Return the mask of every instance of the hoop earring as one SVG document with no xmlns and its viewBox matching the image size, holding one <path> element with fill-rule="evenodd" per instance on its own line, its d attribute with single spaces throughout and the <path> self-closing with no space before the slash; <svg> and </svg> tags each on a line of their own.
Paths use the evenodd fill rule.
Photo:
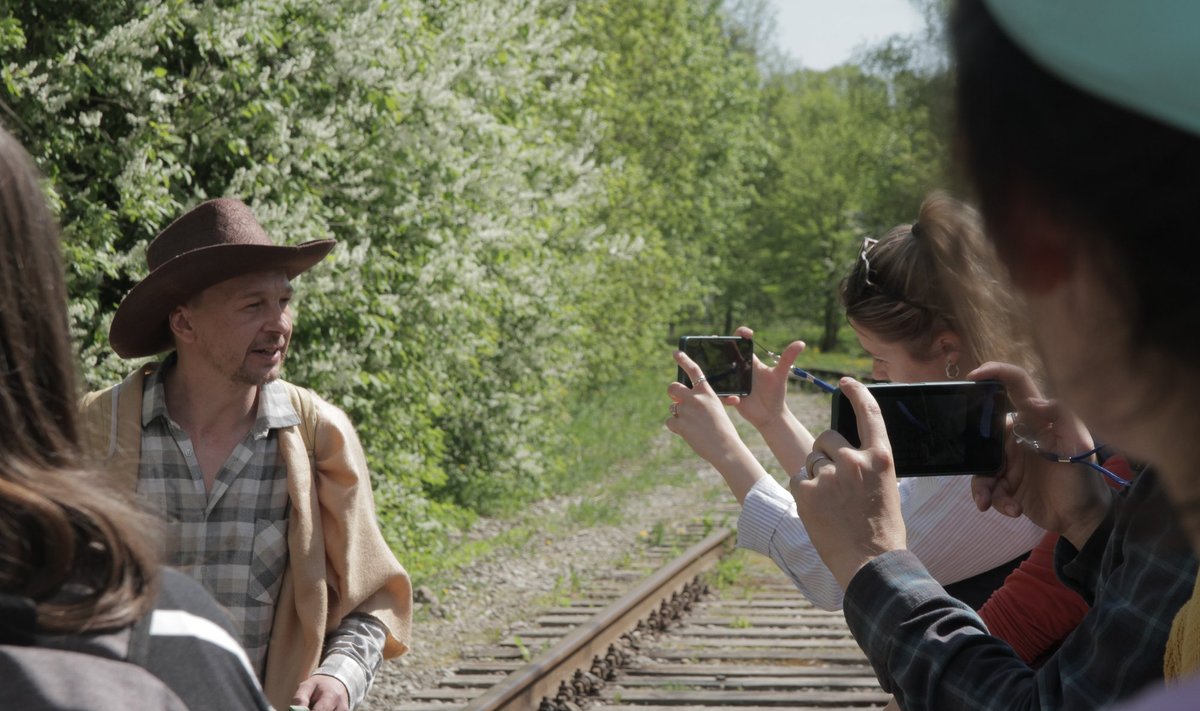
<svg viewBox="0 0 1200 711">
<path fill-rule="evenodd" d="M 959 377 L 960 373 L 960 369 L 958 364 L 948 359 L 945 368 L 945 373 L 947 378 L 953 380 Z"/>
</svg>

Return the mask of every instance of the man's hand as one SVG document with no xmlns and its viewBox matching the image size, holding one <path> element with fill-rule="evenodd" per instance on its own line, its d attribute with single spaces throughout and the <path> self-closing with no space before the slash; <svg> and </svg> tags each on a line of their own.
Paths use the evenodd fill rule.
<svg viewBox="0 0 1200 711">
<path fill-rule="evenodd" d="M 796 501 L 799 514 L 819 555 L 844 590 L 861 567 L 880 554 L 906 548 L 906 533 L 902 515 L 890 444 L 878 403 L 864 385 L 850 378 L 842 378 L 840 385 L 855 411 L 862 449 L 855 449 L 836 431 L 827 431 L 818 436 L 808 460 L 808 478 L 792 477 L 791 491 Z"/>
<path fill-rule="evenodd" d="M 972 493 L 978 508 L 983 511 L 990 507 L 1010 517 L 1025 515 L 1039 526 L 1062 535 L 1080 549 L 1107 514 L 1112 502 L 1111 490 L 1101 477 L 1080 464 L 1068 465 L 1049 460 L 1027 445 L 1019 444 L 1011 434 L 1006 445 L 1005 468 L 995 476 L 975 476 L 972 482 Z M 1017 366 L 999 363 L 985 363 L 967 376 L 971 380 L 997 379 L 1006 386 L 1011 400 L 1018 410 L 1017 416 L 1025 435 L 1035 438 L 1041 450 L 1064 455 L 1072 455 L 1092 449 L 1094 445 L 1090 434 L 1078 419 L 1055 402 L 1042 399 L 1040 391 L 1028 373 Z"/>
<path fill-rule="evenodd" d="M 292 699 L 292 704 L 305 707 L 313 711 L 349 711 L 349 694 L 347 689 L 341 681 L 332 676 L 321 674 L 314 674 L 299 685 Z"/>
</svg>

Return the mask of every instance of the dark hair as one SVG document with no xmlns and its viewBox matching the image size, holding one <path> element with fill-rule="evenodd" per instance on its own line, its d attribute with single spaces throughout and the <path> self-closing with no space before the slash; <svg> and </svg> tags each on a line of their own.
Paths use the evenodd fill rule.
<svg viewBox="0 0 1200 711">
<path fill-rule="evenodd" d="M 67 322 L 67 295 L 60 259 L 57 226 L 47 206 L 33 162 L 20 145 L 0 127 L 0 255 L 0 376 L 0 539 L 0 592 L 31 598 L 37 606 L 38 628 L 59 633 L 127 626 L 150 607 L 157 560 L 149 518 L 132 503 L 132 494 L 116 490 L 104 476 L 82 467 L 73 357 Z"/>
<path fill-rule="evenodd" d="M 979 216 L 973 208 L 942 193 L 932 193 L 922 203 L 915 223 L 896 226 L 869 248 L 865 260 L 860 257 L 841 285 L 841 297 L 847 317 L 887 340 L 902 344 L 915 359 L 929 359 L 937 335 L 948 330 L 959 336 L 963 355 L 978 365 L 991 359 L 1014 363 L 1035 372 L 1030 343 L 1017 316 L 1021 313 L 1020 303 L 1006 281 L 992 245 L 984 237 Z"/>
<path fill-rule="evenodd" d="M 1200 194 L 1200 138 L 1085 93 L 1044 70 L 1005 35 L 980 0 L 960 0 L 952 17 L 951 34 L 957 69 L 958 128 L 966 166 L 979 191 L 981 207 L 997 238 L 1003 240 L 1006 210 L 1018 188 L 1036 196 L 1046 210 L 1084 229 L 1097 266 L 1109 276 L 1118 300 L 1128 312 L 1123 319 L 1132 329 L 1130 343 L 1154 346 L 1178 359 L 1189 359 L 1200 336 L 1200 310 L 1183 306 L 1196 303 L 1195 270 L 1200 254 L 1195 215 Z"/>
</svg>

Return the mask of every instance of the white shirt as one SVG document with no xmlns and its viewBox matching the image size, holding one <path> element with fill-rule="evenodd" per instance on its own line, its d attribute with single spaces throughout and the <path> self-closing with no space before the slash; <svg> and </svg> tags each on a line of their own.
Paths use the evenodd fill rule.
<svg viewBox="0 0 1200 711">
<path fill-rule="evenodd" d="M 898 482 L 902 515 L 906 528 L 908 549 L 920 560 L 939 584 L 948 585 L 990 570 L 1031 550 L 1046 532 L 1023 516 L 1013 519 L 992 510 L 979 512 L 971 496 L 969 476 L 904 477 Z M 746 496 L 738 523 L 738 545 L 768 556 L 789 576 L 800 591 L 816 606 L 830 611 L 842 608 L 843 593 L 833 575 L 820 559 L 797 512 L 792 494 L 769 475 L 756 483 Z"/>
</svg>

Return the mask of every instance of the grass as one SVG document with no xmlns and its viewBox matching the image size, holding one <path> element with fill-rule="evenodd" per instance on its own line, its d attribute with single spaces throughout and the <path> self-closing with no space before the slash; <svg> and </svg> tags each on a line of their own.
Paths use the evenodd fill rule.
<svg viewBox="0 0 1200 711">
<path fill-rule="evenodd" d="M 676 375 L 666 348 L 660 363 L 634 371 L 629 379 L 578 399 L 566 428 L 563 447 L 546 455 L 550 461 L 561 462 L 560 473 L 549 480 L 547 496 L 573 496 L 577 498 L 561 515 L 536 515 L 521 506 L 509 518 L 501 533 L 492 538 L 473 540 L 459 537 L 443 549 L 427 556 L 411 550 L 406 560 L 417 583 L 439 589 L 449 585 L 463 566 L 501 550 L 520 550 L 532 541 L 563 531 L 622 523 L 625 503 L 663 486 L 696 486 L 695 467 L 677 465 L 698 460 L 681 438 L 665 435 L 663 426 L 669 415 L 666 388 Z M 869 368 L 869 362 L 851 354 L 812 354 L 802 357 L 801 366 L 855 372 L 854 367 Z M 647 526 L 642 539 L 649 544 L 660 545 L 669 537 L 661 524 Z M 722 485 L 706 490 L 703 497 L 714 502 L 728 500 L 729 493 Z M 792 337 L 781 335 L 777 342 L 766 341 L 777 348 Z M 850 366 L 828 366 L 848 357 Z M 707 531 L 716 525 L 711 520 L 704 523 Z M 748 427 L 735 417 L 740 429 Z"/>
<path fill-rule="evenodd" d="M 514 646 L 516 646 L 523 661 L 528 662 L 532 656 L 530 649 L 526 646 L 520 636 L 514 634 L 513 639 Z"/>
<path fill-rule="evenodd" d="M 652 478 L 634 477 L 615 482 L 609 481 L 614 468 L 631 466 L 651 471 L 678 457 L 680 450 L 673 447 L 653 451 L 650 443 L 661 433 L 668 414 L 669 399 L 666 394 L 667 385 L 675 378 L 675 368 L 667 353 L 659 367 L 638 369 L 624 382 L 613 385 L 601 393 L 593 393 L 579 402 L 567 427 L 566 446 L 558 455 L 567 463 L 563 473 L 550 484 L 555 493 L 574 493 L 594 482 L 608 482 L 622 488 L 614 492 L 620 496 L 634 494 L 657 486 L 662 481 Z"/>
<path fill-rule="evenodd" d="M 730 554 L 723 557 L 717 564 L 711 574 L 711 584 L 719 590 L 724 590 L 739 582 L 743 575 L 745 567 L 745 554 L 743 550 L 739 549 Z"/>
<path fill-rule="evenodd" d="M 559 531 L 622 523 L 624 503 L 663 485 L 681 486 L 695 482 L 693 474 L 672 464 L 693 456 L 681 439 L 664 436 L 663 424 L 669 415 L 666 388 L 676 374 L 668 355 L 660 367 L 640 369 L 626 381 L 580 399 L 572 413 L 561 450 L 547 453 L 549 460 L 562 462 L 561 473 L 549 480 L 547 496 L 578 495 L 562 516 L 534 517 L 521 508 L 506 520 L 510 523 L 501 534 L 489 539 L 459 541 L 437 556 L 425 556 L 409 571 L 419 573 L 417 582 L 437 589 L 448 585 L 462 567 L 495 551 L 519 549 L 531 540 Z M 667 536 L 661 525 L 646 534 L 660 543 Z"/>
</svg>

